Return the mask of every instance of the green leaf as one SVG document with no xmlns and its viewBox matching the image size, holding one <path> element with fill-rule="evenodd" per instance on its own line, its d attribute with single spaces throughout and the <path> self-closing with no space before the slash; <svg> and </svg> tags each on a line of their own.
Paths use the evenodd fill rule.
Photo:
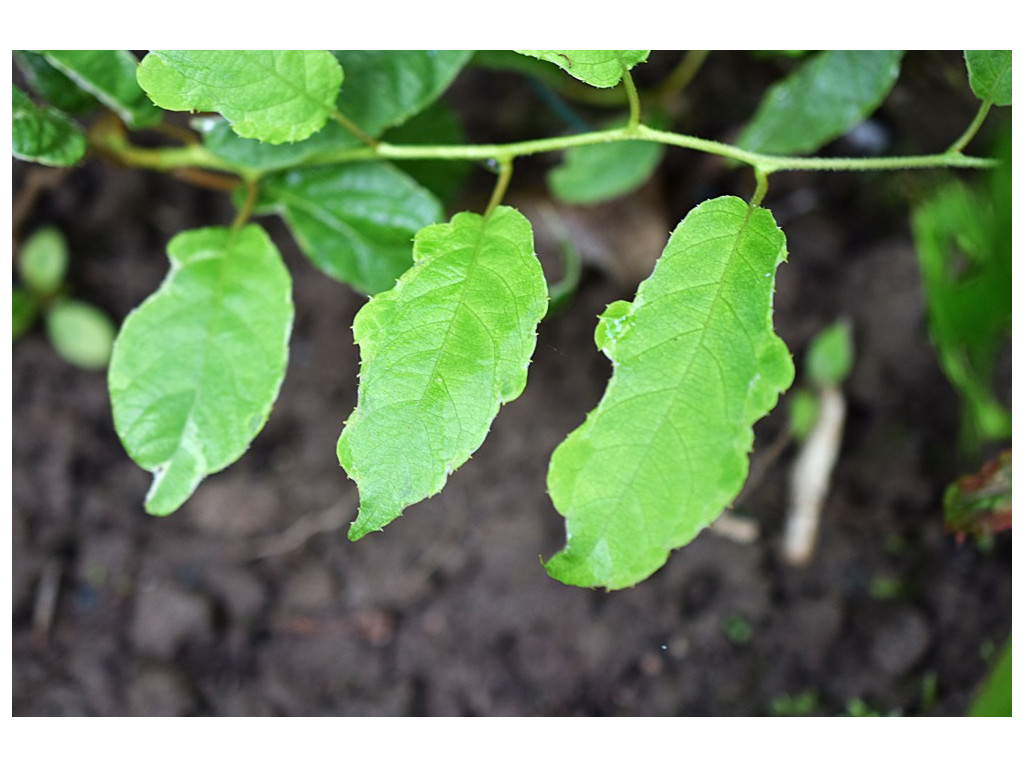
<svg viewBox="0 0 1024 768">
<path fill-rule="evenodd" d="M 84 156 L 87 146 L 85 136 L 64 114 L 53 108 L 36 106 L 28 96 L 16 86 L 12 86 L 12 155 L 19 159 L 54 166 L 65 166 L 74 165 Z"/>
<path fill-rule="evenodd" d="M 869 51 L 827 51 L 816 55 L 802 64 L 788 77 L 772 86 L 738 140 L 739 146 L 750 151 L 780 155 L 812 152 L 849 131 L 876 110 L 896 83 L 903 51 Z"/>
<path fill-rule="evenodd" d="M 32 234 L 25 242 L 22 247 L 19 260 L 19 271 L 27 287 L 35 293 L 45 295 L 54 293 L 62 286 L 68 263 L 67 245 L 61 232 L 54 227 L 43 227 Z"/>
<path fill-rule="evenodd" d="M 455 145 L 468 143 L 455 112 L 442 102 L 438 101 L 405 122 L 387 131 L 382 137 L 383 141 L 392 144 L 425 145 Z M 396 162 L 395 165 L 433 193 L 443 202 L 452 202 L 462 187 L 472 167 L 469 161 L 445 160 L 409 160 Z"/>
<path fill-rule="evenodd" d="M 32 296 L 25 291 L 16 287 L 12 287 L 12 338 L 17 339 L 30 328 L 36 316 L 38 308 L 36 302 Z"/>
<path fill-rule="evenodd" d="M 1012 308 L 1011 226 L 1008 218 L 1000 225 L 999 207 L 1010 205 L 1008 172 L 1004 190 L 991 193 L 984 188 L 972 189 L 959 182 L 952 182 L 938 190 L 932 199 L 919 207 L 913 214 L 913 230 L 927 303 L 929 332 L 945 374 L 959 393 L 964 403 L 962 438 L 968 451 L 974 451 L 980 441 L 1010 437 L 1011 415 L 993 393 L 992 382 L 999 353 L 1008 339 Z"/>
<path fill-rule="evenodd" d="M 392 290 L 375 295 L 357 314 L 353 332 L 362 352 L 358 402 L 338 441 L 339 462 L 360 489 L 359 515 L 348 532 L 353 541 L 388 524 L 406 507 L 440 491 L 449 475 L 463 464 L 482 443 L 501 404 L 517 398 L 525 386 L 529 361 L 536 344 L 536 328 L 546 309 L 547 295 L 543 272 L 534 254 L 531 224 L 517 211 L 501 205 L 485 217 L 471 213 L 458 213 L 449 223 L 429 226 L 417 234 L 414 249 L 415 264 Z"/>
<path fill-rule="evenodd" d="M 780 393 L 793 382 L 793 362 L 783 342 L 773 333 L 771 316 L 775 269 L 786 258 L 785 239 L 769 212 L 732 196 L 709 200 L 691 211 L 672 235 L 651 276 L 640 285 L 634 302 L 616 301 L 602 314 L 594 338 L 613 363 L 613 373 L 601 402 L 552 454 L 547 483 L 554 505 L 566 519 L 567 544 L 545 564 L 549 574 L 565 583 L 616 589 L 636 584 L 661 567 L 672 549 L 685 545 L 718 516 L 740 490 L 748 469 L 747 455 L 753 442 L 752 424 L 774 406 Z"/>
<path fill-rule="evenodd" d="M 337 98 L 336 109 L 368 135 L 376 137 L 385 129 L 402 123 L 434 101 L 441 95 L 469 59 L 469 51 L 334 51 L 334 55 L 345 71 L 345 84 Z M 292 145 L 274 146 L 239 138 L 221 121 L 205 121 L 200 127 L 205 133 L 204 144 L 213 153 L 240 166 L 259 171 L 278 170 L 302 164 L 321 164 L 331 162 L 338 151 L 361 145 L 361 140 L 337 122 L 330 122 L 321 131 L 305 141 Z"/>
<path fill-rule="evenodd" d="M 979 99 L 990 101 L 997 106 L 1010 106 L 1012 101 L 1012 50 L 1001 51 L 964 51 L 965 60 L 968 71 L 970 87 Z"/>
<path fill-rule="evenodd" d="M 130 52 L 121 50 L 61 50 L 40 51 L 51 64 L 66 75 L 74 82 L 120 116 L 125 123 L 132 127 L 139 128 L 157 124 L 162 118 L 161 112 L 151 104 L 139 86 L 135 76 L 140 63 Z"/>
<path fill-rule="evenodd" d="M 108 377 L 115 427 L 128 453 L 139 465 L 155 474 L 145 503 L 148 513 L 166 516 L 184 504 L 202 479 L 239 459 L 266 421 L 284 375 L 293 314 L 290 277 L 275 246 L 260 226 L 250 225 L 236 232 L 214 227 L 180 233 L 167 246 L 172 268 L 163 285 L 127 318 L 116 341 Z"/>
<path fill-rule="evenodd" d="M 99 106 L 97 100 L 89 93 L 78 87 L 73 81 L 52 65 L 40 54 L 30 51 L 14 51 L 14 58 L 32 89 L 47 102 L 63 112 L 70 114 L 79 114 L 87 112 Z"/>
<path fill-rule="evenodd" d="M 1001 650 L 997 660 L 982 688 L 971 705 L 968 715 L 974 717 L 1012 717 L 1012 635 L 1006 641 Z"/>
<path fill-rule="evenodd" d="M 391 288 L 399 276 L 412 266 L 412 239 L 419 230 L 441 219 L 442 209 L 435 197 L 393 166 L 377 162 L 301 168 L 263 177 L 258 211 L 276 210 L 284 217 L 303 251 L 326 274 L 368 294 Z"/>
<path fill-rule="evenodd" d="M 548 174 L 548 183 L 552 194 L 563 202 L 579 205 L 592 205 L 608 201 L 632 192 L 642 186 L 656 169 L 664 154 L 664 146 L 654 142 L 624 141 L 570 148 L 565 153 L 565 161 Z"/>
<path fill-rule="evenodd" d="M 819 417 L 820 405 L 818 397 L 808 389 L 800 389 L 790 393 L 789 399 L 789 428 L 792 435 L 797 441 L 804 442 L 814 427 Z"/>
<path fill-rule="evenodd" d="M 115 332 L 112 322 L 102 311 L 87 303 L 75 300 L 62 299 L 51 306 L 46 313 L 46 330 L 51 343 L 60 356 L 69 362 L 85 369 L 100 370 L 106 367 L 110 359 Z"/>
<path fill-rule="evenodd" d="M 806 359 L 807 375 L 811 382 L 820 387 L 837 387 L 848 376 L 852 368 L 854 355 L 852 333 L 849 323 L 845 321 L 838 321 L 820 332 L 813 338 L 809 346 Z"/>
<path fill-rule="evenodd" d="M 179 51 L 161 50 L 148 52 L 138 69 L 138 82 L 158 106 L 174 111 L 219 111 L 230 123 L 239 136 L 277 144 L 300 141 L 309 137 L 322 128 L 332 113 L 343 78 L 342 68 L 327 51 Z"/>
<path fill-rule="evenodd" d="M 517 52 L 555 64 L 577 79 L 595 87 L 603 88 L 615 86 L 622 80 L 623 74 L 637 64 L 646 61 L 650 50 L 589 51 L 517 50 Z"/>
</svg>

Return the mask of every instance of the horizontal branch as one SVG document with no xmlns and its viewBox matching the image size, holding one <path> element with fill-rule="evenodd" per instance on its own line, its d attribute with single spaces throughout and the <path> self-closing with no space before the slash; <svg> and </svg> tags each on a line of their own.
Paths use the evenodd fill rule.
<svg viewBox="0 0 1024 768">
<path fill-rule="evenodd" d="M 480 161 L 515 158 L 585 146 L 620 141 L 644 141 L 664 144 L 723 157 L 748 165 L 765 174 L 786 171 L 883 171 L 930 168 L 991 168 L 999 165 L 997 160 L 964 155 L 954 149 L 941 154 L 890 157 L 855 158 L 796 157 L 768 155 L 748 151 L 732 145 L 678 133 L 653 129 L 642 125 L 595 131 L 528 141 L 499 144 L 457 145 L 400 145 L 380 142 L 373 146 L 347 147 L 318 154 L 302 164 L 329 164 L 371 159 L 404 160 L 463 160 Z M 200 145 L 181 147 L 147 149 L 134 146 L 121 135 L 101 133 L 90 137 L 101 151 L 128 165 L 165 171 L 183 167 L 195 167 L 234 173 L 248 180 L 258 178 L 260 172 L 234 164 L 215 155 Z"/>
</svg>

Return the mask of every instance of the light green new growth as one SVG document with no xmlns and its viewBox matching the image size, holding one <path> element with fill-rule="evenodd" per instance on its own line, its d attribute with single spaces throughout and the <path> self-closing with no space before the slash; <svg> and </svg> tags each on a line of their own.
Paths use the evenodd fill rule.
<svg viewBox="0 0 1024 768">
<path fill-rule="evenodd" d="M 899 73 L 902 51 L 869 51 L 826 51 L 805 62 L 788 77 L 771 88 L 762 101 L 756 113 L 739 138 L 738 145 L 749 151 L 772 154 L 796 154 L 814 151 L 854 127 L 875 110 L 894 86 Z"/>
<path fill-rule="evenodd" d="M 12 155 L 19 159 L 52 166 L 66 166 L 75 164 L 84 156 L 87 146 L 85 136 L 64 114 L 51 107 L 36 106 L 29 97 L 16 86 L 12 86 Z"/>
<path fill-rule="evenodd" d="M 529 362 L 536 343 L 536 328 L 547 307 L 547 291 L 541 267 L 533 251 L 532 229 L 526 218 L 513 208 L 499 206 L 485 216 L 460 212 L 449 223 L 429 226 L 417 234 L 414 247 L 415 264 L 390 291 L 375 295 L 357 314 L 354 324 L 355 342 L 360 346 L 361 362 L 358 403 L 338 441 L 338 458 L 348 475 L 358 484 L 360 496 L 359 516 L 348 532 L 352 541 L 381 528 L 400 515 L 404 508 L 440 491 L 447 479 L 481 445 L 501 404 L 517 398 L 525 386 Z"/>
<path fill-rule="evenodd" d="M 238 231 L 214 227 L 180 233 L 167 246 L 172 268 L 162 287 L 127 317 L 116 341 L 108 375 L 115 427 L 128 453 L 139 465 L 155 474 L 145 505 L 148 513 L 168 515 L 186 501 L 203 478 L 226 467 L 242 455 L 266 421 L 284 376 L 293 314 L 290 277 L 277 250 L 261 227 L 250 225 Z"/>
<path fill-rule="evenodd" d="M 639 63 L 646 61 L 650 50 L 613 51 L 605 50 L 590 51 L 582 50 L 564 51 L 542 50 L 518 50 L 517 52 L 555 64 L 577 79 L 595 87 L 604 88 L 615 86 L 622 80 L 623 73 Z"/>
<path fill-rule="evenodd" d="M 964 52 L 971 87 L 976 96 L 984 101 L 989 101 L 997 106 L 1009 106 L 1012 101 L 1012 51 L 977 51 L 972 50 Z"/>
<path fill-rule="evenodd" d="M 341 67 L 333 56 L 325 51 L 162 51 L 148 52 L 138 69 L 138 82 L 154 102 L 163 109 L 179 111 L 218 111 L 229 121 L 237 135 L 276 144 L 300 141 L 320 130 L 333 112 L 343 76 Z"/>
<path fill-rule="evenodd" d="M 109 318 L 100 310 L 88 303 L 70 299 L 61 299 L 53 304 L 46 313 L 46 328 L 48 337 L 55 349 L 65 360 L 85 369 L 102 370 L 109 362 L 116 329 Z"/>
<path fill-rule="evenodd" d="M 398 277 L 412 265 L 412 241 L 417 231 L 441 218 L 442 206 L 433 195 L 391 164 L 367 162 L 294 169 L 264 177 L 260 185 L 262 196 L 257 208 L 261 212 L 276 210 L 283 216 L 303 251 L 325 273 L 367 294 L 372 294 L 392 287 Z"/>
<path fill-rule="evenodd" d="M 63 284 L 68 264 L 68 253 L 67 244 L 60 230 L 52 226 L 48 226 L 35 231 L 23 244 L 18 261 L 19 271 L 27 287 L 35 293 L 43 296 L 56 292 Z"/>
<path fill-rule="evenodd" d="M 130 52 L 122 50 L 48 50 L 40 51 L 49 63 L 62 72 L 83 90 L 96 98 L 119 116 L 127 125 L 138 128 L 154 125 L 162 119 L 161 112 L 151 103 L 137 82 L 136 76 L 139 62 Z"/>
<path fill-rule="evenodd" d="M 753 423 L 768 412 L 793 379 L 793 364 L 787 348 L 772 330 L 771 309 L 776 266 L 785 259 L 785 237 L 767 210 L 751 207 L 736 197 L 722 197 L 705 202 L 689 213 L 671 237 L 651 277 L 642 283 L 633 302 L 613 302 L 602 316 L 594 337 L 613 363 L 613 374 L 601 402 L 552 454 L 547 486 L 557 510 L 566 518 L 567 545 L 545 564 L 549 574 L 565 583 L 616 589 L 636 584 L 661 567 L 671 549 L 685 545 L 718 516 L 740 490 L 747 472 Z"/>
<path fill-rule="evenodd" d="M 853 366 L 854 352 L 852 332 L 849 321 L 840 320 L 818 333 L 812 340 L 808 348 L 805 362 L 808 379 L 818 387 L 838 387 L 848 376 Z"/>
</svg>

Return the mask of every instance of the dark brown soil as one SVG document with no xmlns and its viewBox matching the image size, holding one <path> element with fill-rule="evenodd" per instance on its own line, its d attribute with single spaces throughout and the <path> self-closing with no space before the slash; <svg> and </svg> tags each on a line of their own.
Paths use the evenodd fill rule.
<svg viewBox="0 0 1024 768">
<path fill-rule="evenodd" d="M 77 370 L 58 358 L 38 328 L 13 347 L 13 710 L 15 715 L 765 715 L 803 694 L 811 714 L 841 715 L 856 698 L 880 713 L 960 715 L 986 673 L 986 655 L 1010 633 L 1012 548 L 1006 534 L 989 551 L 956 542 L 943 532 L 941 500 L 944 486 L 982 461 L 958 456 L 959 403 L 929 344 L 904 197 L 933 176 L 780 175 L 765 201 L 787 234 L 791 258 L 778 277 L 776 328 L 799 362 L 810 337 L 842 314 L 852 319 L 857 345 L 856 367 L 847 387 L 849 419 L 814 561 L 802 570 L 785 566 L 777 555 L 794 447 L 786 447 L 743 497 L 735 512 L 760 524 L 759 539 L 746 545 L 707 531 L 646 582 L 615 594 L 568 587 L 549 579 L 539 563 L 562 545 L 563 527 L 545 492 L 546 465 L 552 450 L 598 400 L 610 369 L 591 341 L 595 317 L 609 301 L 631 296 L 630 281 L 692 204 L 721 193 L 750 194 L 749 176 L 696 154 L 670 153 L 660 174 L 640 195 L 597 211 L 566 211 L 589 261 L 572 305 L 543 323 L 527 390 L 499 414 L 487 441 L 438 496 L 411 509 L 383 532 L 351 544 L 344 534 L 358 504 L 355 488 L 337 465 L 334 442 L 355 401 L 358 358 L 349 327 L 362 299 L 314 270 L 277 220 L 264 220 L 293 273 L 296 316 L 288 375 L 270 421 L 243 460 L 205 482 L 181 511 L 166 519 L 149 518 L 141 508 L 150 477 L 127 458 L 113 430 L 103 374 Z M 120 320 L 163 280 L 166 240 L 182 229 L 231 222 L 228 200 L 169 178 L 92 161 L 38 196 L 24 227 L 57 224 L 70 239 L 74 291 Z M 894 138 L 886 151 L 938 151 L 970 121 L 974 106 L 943 79 L 955 57 L 915 53 L 879 121 Z M 752 72 L 768 83 L 784 64 L 751 64 L 740 54 L 724 54 L 720 69 L 710 61 L 692 89 L 713 119 L 685 111 L 680 130 L 726 139 L 751 111 L 757 79 L 739 92 L 718 79 Z M 450 97 L 474 139 L 513 138 L 486 126 L 522 104 L 528 113 L 540 111 L 516 76 L 459 80 Z M 785 423 L 785 402 L 759 426 L 753 462 L 759 472 Z M 534 179 L 548 158 L 518 168 L 510 200 L 527 211 L 538 204 Z M 478 209 L 489 180 L 477 170 L 463 204 Z M 538 252 L 554 273 L 558 256 L 538 232 Z M 15 200 L 33 169 L 15 162 Z"/>
</svg>

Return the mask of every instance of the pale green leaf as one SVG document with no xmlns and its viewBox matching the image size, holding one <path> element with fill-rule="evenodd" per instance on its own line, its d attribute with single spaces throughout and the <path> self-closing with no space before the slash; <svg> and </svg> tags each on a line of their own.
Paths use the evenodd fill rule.
<svg viewBox="0 0 1024 768">
<path fill-rule="evenodd" d="M 127 318 L 116 341 L 108 377 L 115 427 L 128 453 L 139 465 L 155 474 L 145 507 L 153 515 L 167 515 L 183 505 L 203 478 L 228 466 L 242 455 L 266 421 L 284 375 L 293 314 L 290 277 L 274 244 L 258 225 L 250 225 L 238 231 L 214 227 L 180 233 L 167 246 L 172 268 L 163 285 Z"/>
<path fill-rule="evenodd" d="M 997 106 L 1009 106 L 1012 101 L 1012 50 L 990 50 L 988 51 L 964 51 L 965 60 L 968 71 L 970 87 L 979 99 L 990 101 Z"/>
<path fill-rule="evenodd" d="M 441 219 L 442 209 L 435 197 L 393 166 L 378 161 L 300 168 L 267 176 L 261 182 L 260 211 L 276 210 L 284 217 L 303 251 L 325 273 L 365 293 L 372 294 L 392 287 L 398 277 L 412 265 L 412 241 L 417 231 Z"/>
<path fill-rule="evenodd" d="M 579 205 L 592 205 L 608 201 L 629 193 L 639 188 L 649 179 L 664 155 L 664 146 L 654 142 L 624 141 L 574 147 L 566 150 L 564 163 L 549 172 L 548 183 L 553 195 L 564 202 Z"/>
<path fill-rule="evenodd" d="M 399 125 L 434 101 L 442 94 L 469 59 L 469 51 L 334 51 L 334 55 L 345 71 L 345 82 L 336 102 L 336 109 L 368 135 L 378 137 L 386 128 Z M 205 132 L 204 143 L 211 152 L 240 166 L 259 171 L 278 170 L 302 164 L 320 164 L 331 162 L 335 153 L 361 144 L 361 140 L 337 122 L 332 121 L 310 138 L 297 144 L 273 146 L 237 137 L 222 121 L 205 122 L 199 126 Z"/>
<path fill-rule="evenodd" d="M 772 297 L 776 267 L 785 257 L 785 238 L 766 209 L 752 208 L 736 197 L 710 199 L 690 212 L 671 237 L 651 276 L 640 285 L 634 302 L 611 303 L 598 324 L 594 339 L 613 362 L 613 373 L 601 402 L 553 453 L 547 484 L 555 506 L 566 519 L 567 545 L 545 565 L 552 577 L 570 584 L 618 589 L 638 583 L 663 565 L 671 549 L 685 545 L 718 516 L 740 490 L 747 473 L 753 423 L 768 412 L 793 379 L 793 362 L 784 344 L 772 331 Z"/>
<path fill-rule="evenodd" d="M 255 50 L 213 51 L 181 51 L 159 50 L 147 54 L 138 70 L 138 82 L 158 106 L 174 111 L 218 111 L 225 117 L 239 136 L 275 144 L 302 141 L 320 130 L 332 113 L 343 78 L 342 68 L 328 51 L 277 51 Z"/>
<path fill-rule="evenodd" d="M 359 516 L 348 532 L 353 541 L 388 524 L 408 506 L 439 492 L 449 475 L 463 464 L 481 444 L 501 404 L 517 398 L 526 384 L 527 370 L 536 341 L 536 328 L 547 306 L 546 283 L 534 251 L 531 225 L 517 210 L 501 206 L 486 216 L 460 212 L 448 223 L 427 227 L 415 237 L 415 264 L 390 291 L 375 295 L 357 314 L 353 332 L 361 354 L 358 403 L 338 441 L 339 462 L 360 488 Z"/>
<path fill-rule="evenodd" d="M 848 321 L 838 321 L 821 331 L 812 339 L 807 352 L 806 361 L 807 375 L 810 381 L 820 387 L 836 387 L 849 375 L 852 368 L 854 355 L 852 332 Z"/>
<path fill-rule="evenodd" d="M 85 369 L 102 370 L 110 360 L 115 331 L 113 323 L 102 311 L 87 303 L 76 300 L 63 299 L 53 304 L 47 311 L 46 318 L 47 334 L 56 351 L 67 361 Z"/>
<path fill-rule="evenodd" d="M 596 87 L 602 88 L 615 86 L 621 81 L 624 73 L 637 64 L 646 61 L 650 51 L 646 50 L 591 51 L 579 50 L 565 50 L 561 51 L 545 50 L 517 50 L 517 52 L 555 64 L 577 79 Z"/>
<path fill-rule="evenodd" d="M 61 287 L 67 269 L 68 259 L 67 247 L 63 234 L 56 227 L 44 227 L 35 231 L 26 240 L 22 246 L 19 258 L 19 271 L 27 287 L 39 295 L 51 294 Z"/>
<path fill-rule="evenodd" d="M 903 51 L 827 51 L 816 55 L 802 64 L 788 77 L 772 86 L 762 101 L 756 113 L 739 138 L 738 145 L 750 151 L 780 155 L 812 152 L 847 132 L 874 112 L 892 89 L 898 77 Z"/>
<path fill-rule="evenodd" d="M 37 106 L 22 90 L 12 85 L 12 155 L 19 159 L 52 166 L 66 166 L 75 164 L 84 156 L 87 146 L 85 136 L 64 114 L 52 108 Z"/>
<path fill-rule="evenodd" d="M 137 82 L 136 73 L 140 62 L 130 53 L 122 50 L 48 50 L 40 51 L 51 64 L 66 75 L 81 88 L 92 95 L 114 112 L 128 125 L 137 128 L 155 124 L 161 121 L 161 113 L 147 98 Z"/>
<path fill-rule="evenodd" d="M 45 57 L 38 53 L 30 51 L 14 51 L 14 58 L 30 87 L 44 100 L 61 111 L 70 114 L 81 114 L 97 107 L 99 103 L 91 94 L 83 90 L 64 74 L 47 61 Z"/>
</svg>

